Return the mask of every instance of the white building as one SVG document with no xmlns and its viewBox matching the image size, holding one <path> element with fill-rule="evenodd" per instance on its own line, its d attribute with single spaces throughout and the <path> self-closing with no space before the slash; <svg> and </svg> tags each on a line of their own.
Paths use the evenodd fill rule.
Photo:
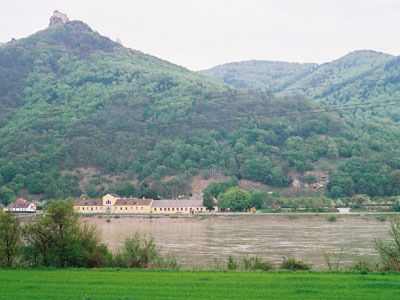
<svg viewBox="0 0 400 300">
<path fill-rule="evenodd" d="M 3 209 L 4 211 L 23 212 L 28 212 L 32 213 L 36 212 L 36 205 L 33 203 L 26 200 L 22 198 L 20 198 L 15 201 L 15 202 L 4 208 Z"/>
</svg>

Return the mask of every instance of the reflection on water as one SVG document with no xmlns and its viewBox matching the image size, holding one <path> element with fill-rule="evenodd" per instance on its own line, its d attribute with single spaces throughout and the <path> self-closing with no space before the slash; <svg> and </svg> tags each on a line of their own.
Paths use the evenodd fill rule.
<svg viewBox="0 0 400 300">
<path fill-rule="evenodd" d="M 156 244 L 162 247 L 163 252 L 173 254 L 184 268 L 212 268 L 214 258 L 223 259 L 230 255 L 240 258 L 247 256 L 256 255 L 274 263 L 280 263 L 283 256 L 293 256 L 313 264 L 313 268 L 325 268 L 322 251 L 338 251 L 342 246 L 344 249 L 346 262 L 350 262 L 361 256 L 372 257 L 378 257 L 374 247 L 374 238 L 386 237 L 390 225 L 386 222 L 382 223 L 374 220 L 365 221 L 353 218 L 338 219 L 336 223 L 329 223 L 324 220 L 315 219 L 294 219 L 266 217 L 228 218 L 222 217 L 220 218 L 207 218 L 203 220 L 196 219 L 146 218 L 128 218 L 112 219 L 109 223 L 102 219 L 91 219 L 96 223 L 101 233 L 101 239 L 114 251 L 121 247 L 125 238 L 138 230 L 143 233 L 152 234 L 155 238 Z"/>
</svg>

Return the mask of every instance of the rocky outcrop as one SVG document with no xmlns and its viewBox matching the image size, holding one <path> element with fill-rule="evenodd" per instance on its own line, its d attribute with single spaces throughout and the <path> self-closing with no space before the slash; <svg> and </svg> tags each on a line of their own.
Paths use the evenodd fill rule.
<svg viewBox="0 0 400 300">
<path fill-rule="evenodd" d="M 62 24 L 66 24 L 69 20 L 66 14 L 62 13 L 57 10 L 56 9 L 53 13 L 53 14 L 50 19 L 50 23 L 49 26 L 50 26 L 61 23 Z"/>
</svg>

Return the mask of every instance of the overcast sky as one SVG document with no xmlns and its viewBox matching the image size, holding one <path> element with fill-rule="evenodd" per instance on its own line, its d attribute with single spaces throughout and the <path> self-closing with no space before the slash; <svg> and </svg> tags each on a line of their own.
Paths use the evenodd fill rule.
<svg viewBox="0 0 400 300">
<path fill-rule="evenodd" d="M 57 9 L 67 14 L 70 20 L 82 20 L 100 33 L 114 40 L 119 38 L 124 46 L 142 51 L 194 70 L 198 70 L 229 62 L 254 59 L 320 63 L 330 61 L 354 50 L 369 49 L 400 55 L 400 41 L 399 37 L 400 19 L 400 0 L 232 0 L 106 0 L 70 0 L 66 1 L 50 0 L 0 0 L 0 42 L 6 42 L 13 38 L 22 38 L 47 27 L 53 10 Z"/>
</svg>

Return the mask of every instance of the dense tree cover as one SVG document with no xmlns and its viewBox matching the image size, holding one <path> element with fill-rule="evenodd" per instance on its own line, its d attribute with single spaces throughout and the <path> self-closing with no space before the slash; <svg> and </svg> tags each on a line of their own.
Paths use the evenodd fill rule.
<svg viewBox="0 0 400 300">
<path fill-rule="evenodd" d="M 286 95 L 299 95 L 325 103 L 333 105 L 359 103 L 373 103 L 371 110 L 371 105 L 364 105 L 352 107 L 347 110 L 354 114 L 369 118 L 374 116 L 391 119 L 396 122 L 400 121 L 400 109 L 396 101 L 400 93 L 400 61 L 399 57 L 373 51 L 354 51 L 334 61 L 319 65 L 315 64 L 302 64 L 279 62 L 257 61 L 248 61 L 237 63 L 231 63 L 215 67 L 200 73 L 220 80 L 237 88 L 242 88 L 271 91 Z M 375 105 L 380 102 L 384 102 L 384 105 Z"/>
<path fill-rule="evenodd" d="M 317 68 L 319 64 L 309 63 L 302 64 L 298 63 L 291 63 L 275 61 L 264 61 L 252 60 L 250 61 L 236 62 L 220 65 L 207 70 L 199 71 L 199 73 L 208 76 L 221 80 L 228 84 L 240 89 L 265 90 L 273 92 L 280 91 L 295 83 L 309 74 Z"/>
<path fill-rule="evenodd" d="M 222 211 L 231 211 L 235 212 L 246 211 L 249 207 L 250 209 L 251 198 L 250 193 L 244 190 L 238 189 L 240 188 L 233 187 L 218 196 L 218 202 L 219 206 Z"/>
<path fill-rule="evenodd" d="M 125 48 L 94 32 L 81 22 L 71 22 L 64 25 L 53 26 L 27 38 L 0 47 L 0 87 L 2 91 L 0 120 L 0 200 L 5 205 L 23 191 L 48 199 L 61 199 L 69 196 L 76 197 L 84 193 L 93 198 L 110 191 L 126 196 L 136 196 L 154 198 L 173 197 L 190 192 L 190 179 L 202 171 L 212 170 L 237 179 L 247 179 L 278 187 L 285 187 L 291 183 L 290 171 L 303 172 L 320 168 L 320 162 L 328 161 L 333 165 L 342 164 L 338 172 L 332 169 L 332 181 L 328 189 L 330 196 L 335 197 L 357 193 L 392 195 L 398 192 L 389 185 L 399 167 L 400 132 L 397 128 L 374 119 L 365 120 L 358 116 L 350 117 L 340 113 L 319 111 L 319 106 L 303 98 L 278 98 L 273 95 L 239 91 L 221 83 L 145 54 Z M 374 168 L 373 173 L 386 185 L 366 190 L 364 186 L 376 179 L 365 176 L 364 181 L 355 178 L 358 165 L 350 162 L 359 159 Z M 82 176 L 76 168 L 93 168 L 103 176 L 81 185 Z M 217 198 L 219 193 L 209 190 L 212 196 Z M 115 176 L 115 183 L 105 176 Z M 354 186 L 346 186 L 351 178 Z"/>
</svg>

